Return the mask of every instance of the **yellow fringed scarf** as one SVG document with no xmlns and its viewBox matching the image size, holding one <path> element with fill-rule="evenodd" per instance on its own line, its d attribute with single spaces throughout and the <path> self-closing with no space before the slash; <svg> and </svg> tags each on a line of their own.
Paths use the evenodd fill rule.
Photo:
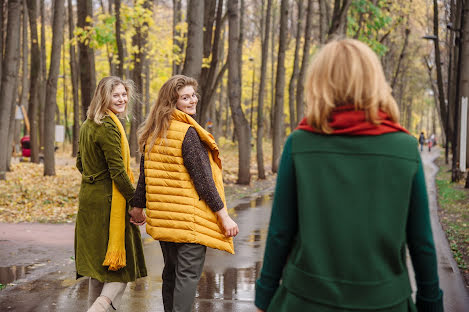
<svg viewBox="0 0 469 312">
<path fill-rule="evenodd" d="M 126 200 L 113 181 L 112 184 L 112 195 L 110 219 L 108 247 L 103 266 L 109 266 L 108 270 L 115 271 L 126 266 L 125 234 Z M 129 146 L 124 129 L 121 123 L 114 113 L 108 110 L 107 113 L 112 119 L 119 129 L 121 136 L 121 151 L 123 160 L 127 175 L 129 176 L 131 182 L 134 183 L 134 177 L 130 167 L 130 157 Z"/>
</svg>

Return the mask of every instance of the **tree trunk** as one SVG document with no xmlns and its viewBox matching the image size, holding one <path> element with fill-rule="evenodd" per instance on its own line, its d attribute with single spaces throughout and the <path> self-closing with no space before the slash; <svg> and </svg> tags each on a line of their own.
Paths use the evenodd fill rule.
<svg viewBox="0 0 469 312">
<path fill-rule="evenodd" d="M 290 128 L 292 132 L 295 128 L 298 121 L 296 117 L 295 110 L 295 93 L 299 72 L 299 54 L 301 39 L 302 30 L 303 10 L 303 0 L 297 0 L 298 10 L 298 15 L 297 19 L 298 21 L 295 47 L 294 58 L 293 70 L 289 85 L 289 101 L 290 123 Z"/>
<path fill-rule="evenodd" d="M 250 184 L 250 157 L 251 147 L 250 142 L 251 136 L 248 122 L 241 107 L 241 100 L 240 96 L 241 92 L 241 83 L 238 63 L 239 61 L 239 46 L 239 4 L 238 0 L 229 0 L 228 5 L 229 33 L 228 62 L 228 85 L 229 99 L 235 130 L 238 140 L 238 151 L 239 155 L 238 170 L 238 184 Z"/>
<path fill-rule="evenodd" d="M 28 23 L 29 23 L 28 18 L 27 5 L 26 0 L 22 0 L 23 8 L 22 42 L 23 46 L 22 47 L 22 84 L 20 101 L 20 105 L 27 109 L 28 103 L 28 96 L 29 92 L 30 82 L 28 75 L 28 56 L 29 58 Z M 24 134 L 29 134 L 28 132 Z"/>
<path fill-rule="evenodd" d="M 11 151 L 8 145 L 8 134 L 10 126 L 10 119 L 12 111 L 12 103 L 16 95 L 16 90 L 14 88 L 18 75 L 17 68 L 17 62 L 19 62 L 19 31 L 21 28 L 20 24 L 21 8 L 21 0 L 10 0 L 8 3 L 8 19 L 6 40 L 5 47 L 5 52 L 2 69 L 2 80 L 0 92 L 0 134 L 0 146 L 4 147 L 0 150 L 0 180 L 5 180 L 6 176 L 7 156 Z"/>
<path fill-rule="evenodd" d="M 181 70 L 181 55 L 183 55 L 184 43 L 183 43 L 181 27 L 182 17 L 182 0 L 173 0 L 173 50 L 172 75 L 180 74 Z"/>
<path fill-rule="evenodd" d="M 137 48 L 133 55 L 134 67 L 132 73 L 132 79 L 135 83 L 136 89 L 139 94 L 143 94 L 144 87 L 143 80 L 143 65 L 145 62 L 145 55 L 146 39 L 148 35 L 148 26 L 146 22 L 141 23 L 137 23 L 135 31 L 136 32 L 132 39 L 132 45 Z M 133 102 L 132 118 L 129 140 L 130 155 L 135 158 L 138 164 L 140 161 L 140 156 L 138 152 L 137 135 L 137 130 L 142 121 L 142 113 L 143 109 L 141 99 Z M 151 9 L 151 4 L 149 0 L 143 2 L 143 9 L 146 11 Z"/>
<path fill-rule="evenodd" d="M 333 14 L 332 19 L 328 33 L 328 40 L 332 39 L 336 35 L 340 35 L 344 36 L 346 34 L 346 30 L 347 16 L 348 10 L 353 0 L 335 0 Z"/>
<path fill-rule="evenodd" d="M 279 160 L 281 153 L 281 148 L 284 137 L 284 99 L 285 77 L 285 56 L 287 36 L 288 8 L 288 0 L 282 0 L 280 10 L 280 19 L 279 42 L 277 65 L 277 70 L 275 88 L 275 105 L 273 109 L 274 113 L 273 130 L 272 163 L 272 172 L 276 173 L 278 170 Z"/>
<path fill-rule="evenodd" d="M 219 77 L 222 69 L 219 69 L 220 51 L 223 51 L 223 40 L 220 40 L 222 27 L 223 0 L 218 0 L 218 8 L 215 7 L 217 1 L 211 0 L 205 2 L 204 27 L 204 42 L 203 55 L 204 59 L 210 59 L 210 66 L 202 68 L 200 79 L 200 89 L 202 101 L 198 104 L 198 113 L 197 120 L 204 126 L 208 119 L 208 113 L 213 102 L 213 97 L 218 86 L 216 83 L 220 81 Z M 213 24 L 215 21 L 215 30 L 212 35 Z"/>
<path fill-rule="evenodd" d="M 188 36 L 186 54 L 182 74 L 193 78 L 199 81 L 202 66 L 203 48 L 203 33 L 204 11 L 204 1 L 196 0 L 189 0 L 187 8 L 188 24 Z"/>
<path fill-rule="evenodd" d="M 266 179 L 265 172 L 263 154 L 264 121 L 264 102 L 266 79 L 267 64 L 268 60 L 268 55 L 270 32 L 270 21 L 271 17 L 272 5 L 272 0 L 268 0 L 267 4 L 267 8 L 265 14 L 264 39 L 262 43 L 261 62 L 260 78 L 258 98 L 257 132 L 256 144 L 257 148 L 256 154 L 258 171 L 258 179 Z"/>
<path fill-rule="evenodd" d="M 0 0 L 0 35 L 1 33 L 0 40 L 0 77 L 2 77 L 2 61 L 4 57 L 4 43 L 5 25 L 5 21 L 4 10 L 5 2 L 4 0 Z M 1 86 L 1 78 L 0 80 L 0 88 Z"/>
<path fill-rule="evenodd" d="M 304 102 L 304 82 L 307 68 L 309 61 L 312 32 L 313 6 L 313 0 L 308 0 L 308 5 L 306 13 L 305 38 L 303 49 L 302 62 L 298 78 L 298 83 L 296 93 L 296 110 L 297 114 L 296 119 L 299 123 L 303 117 L 304 113 L 305 100 Z"/>
<path fill-rule="evenodd" d="M 76 59 L 76 50 L 74 44 L 70 43 L 69 46 L 70 61 L 71 79 L 73 97 L 73 133 L 72 156 L 76 158 L 78 151 L 78 143 L 80 124 L 80 110 L 78 90 L 79 87 L 78 82 L 78 65 Z M 74 36 L 74 16 L 73 11 L 72 0 L 68 0 L 68 9 L 69 31 L 69 39 L 72 40 Z"/>
<path fill-rule="evenodd" d="M 461 60 L 461 65 L 459 69 L 460 73 L 460 81 L 461 99 L 464 97 L 469 99 L 469 23 L 466 18 L 469 18 L 469 1 L 466 0 L 464 6 L 462 19 L 460 43 L 461 45 L 461 52 L 460 56 Z M 469 168 L 469 121 L 465 130 L 466 130 L 466 168 Z M 467 173 L 465 188 L 469 188 L 469 173 Z M 468 120 L 469 120 L 469 109 L 468 111 Z"/>
<path fill-rule="evenodd" d="M 408 43 L 409 33 L 410 35 L 410 29 L 406 27 L 405 32 L 404 43 L 399 57 L 398 62 L 392 81 L 391 85 L 391 89 L 394 89 L 397 79 L 399 75 L 401 63 L 405 56 Z"/>
<path fill-rule="evenodd" d="M 30 59 L 30 89 L 28 109 L 28 114 L 30 125 L 31 162 L 39 163 L 39 136 L 38 113 L 39 108 L 40 72 L 41 62 L 37 26 L 37 0 L 27 0 L 29 17 L 30 29 L 31 54 Z"/>
<path fill-rule="evenodd" d="M 116 29 L 116 42 L 118 53 L 118 59 L 119 65 L 118 63 L 117 73 L 119 77 L 123 78 L 124 76 L 124 49 L 122 40 L 121 35 L 121 21 L 120 16 L 121 0 L 114 0 L 115 2 L 115 11 L 116 21 L 115 25 Z"/>
<path fill-rule="evenodd" d="M 96 87 L 95 68 L 94 51 L 87 45 L 85 43 L 79 42 L 78 46 L 79 48 L 79 70 L 80 78 L 81 96 L 83 120 L 86 120 L 86 113 L 89 106 Z M 87 16 L 93 17 L 92 4 L 92 0 L 77 0 L 77 26 L 82 28 L 87 27 L 92 27 L 92 25 L 86 20 Z"/>
<path fill-rule="evenodd" d="M 45 5 L 44 0 L 39 0 L 40 4 L 41 26 L 41 43 L 40 47 L 41 63 L 41 76 L 39 94 L 40 98 L 39 107 L 39 143 L 40 141 L 39 149 L 40 149 L 39 153 L 42 154 L 44 146 L 44 120 L 46 89 L 47 73 L 46 50 L 46 38 L 45 29 L 46 25 L 45 16 Z"/>
<path fill-rule="evenodd" d="M 325 43 L 326 38 L 329 25 L 329 18 L 327 10 L 328 5 L 326 0 L 318 0 L 319 2 L 319 39 L 321 44 Z"/>
<path fill-rule="evenodd" d="M 57 105 L 56 101 L 57 91 L 57 82 L 60 69 L 61 55 L 61 50 L 63 42 L 64 16 L 65 15 L 64 0 L 56 0 L 54 7 L 54 15 L 52 28 L 53 32 L 51 54 L 48 81 L 47 79 L 46 100 L 45 112 L 44 139 L 44 176 L 51 176 L 55 175 L 55 124 L 54 115 Z"/>
</svg>

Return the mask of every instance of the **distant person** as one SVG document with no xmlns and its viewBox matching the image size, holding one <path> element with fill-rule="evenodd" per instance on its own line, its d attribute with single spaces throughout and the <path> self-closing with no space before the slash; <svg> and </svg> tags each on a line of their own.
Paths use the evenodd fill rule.
<svg viewBox="0 0 469 312">
<path fill-rule="evenodd" d="M 420 148 L 421 153 L 423 150 L 424 145 L 426 140 L 425 137 L 424 132 L 421 132 L 419 138 L 418 143 L 419 141 Z"/>
<path fill-rule="evenodd" d="M 159 240 L 164 260 L 162 295 L 165 312 L 191 312 L 198 283 L 202 273 L 207 246 L 234 254 L 233 239 L 239 232 L 238 226 L 228 214 L 226 207 L 219 150 L 213 136 L 209 133 L 192 118 L 195 114 L 198 101 L 196 92 L 198 84 L 195 79 L 177 74 L 165 82 L 159 91 L 156 101 L 138 132 L 138 142 L 142 154 L 139 179 L 135 196 L 131 203 L 133 207 L 146 208 L 147 220 L 147 233 L 155 239 Z"/>
<path fill-rule="evenodd" d="M 428 142 L 428 151 L 430 152 L 432 147 L 435 145 L 435 134 L 431 134 L 431 135 Z"/>
<path fill-rule="evenodd" d="M 328 43 L 314 57 L 305 80 L 306 116 L 286 141 L 278 172 L 277 182 L 262 269 L 256 284 L 255 304 L 259 311 L 319 311 L 323 312 L 364 311 L 397 312 L 417 311 L 443 311 L 442 292 L 439 287 L 436 256 L 432 235 L 424 174 L 416 140 L 398 124 L 399 112 L 377 56 L 368 46 L 356 40 L 344 39 Z M 406 263 L 406 246 L 409 250 L 417 283 L 416 306 L 413 301 Z"/>
<path fill-rule="evenodd" d="M 105 77 L 99 82 L 87 112 L 87 120 L 81 125 L 79 140 L 79 148 L 76 165 L 82 175 L 82 179 L 79 196 L 79 208 L 76 221 L 75 238 L 75 258 L 77 277 L 89 276 L 89 312 L 106 311 L 117 308 L 128 283 L 147 275 L 139 227 L 131 223 L 144 224 L 146 218 L 142 208 L 129 208 L 129 201 L 134 196 L 133 175 L 130 166 L 129 147 L 124 129 L 116 115 L 126 115 L 128 101 L 133 92 L 132 84 L 117 77 Z"/>
</svg>

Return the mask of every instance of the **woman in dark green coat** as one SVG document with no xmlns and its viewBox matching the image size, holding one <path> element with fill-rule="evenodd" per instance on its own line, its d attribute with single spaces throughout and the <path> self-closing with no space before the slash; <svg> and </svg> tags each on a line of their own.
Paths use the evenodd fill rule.
<svg viewBox="0 0 469 312">
<path fill-rule="evenodd" d="M 330 42 L 317 53 L 309 67 L 305 83 L 306 116 L 286 141 L 280 163 L 262 270 L 256 284 L 255 304 L 260 312 L 314 311 L 325 312 L 369 311 L 390 312 L 443 312 L 442 292 L 439 287 L 436 252 L 433 241 L 423 167 L 415 138 L 398 124 L 399 114 L 398 107 L 392 96 L 377 55 L 363 43 L 350 38 Z M 414 269 L 417 289 L 414 303 L 406 262 L 406 248 L 408 248 Z"/>
<path fill-rule="evenodd" d="M 117 306 L 128 283 L 147 275 L 140 232 L 137 226 L 145 223 L 145 215 L 142 208 L 129 208 L 128 202 L 132 199 L 135 190 L 132 184 L 133 177 L 129 165 L 129 152 L 127 140 L 122 126 L 115 114 L 126 114 L 128 100 L 132 94 L 132 85 L 116 77 L 105 77 L 99 83 L 87 112 L 87 119 L 80 128 L 79 147 L 76 165 L 82 176 L 75 232 L 75 253 L 77 277 L 85 276 L 89 277 L 89 304 L 93 303 L 88 311 L 106 311 Z"/>
</svg>

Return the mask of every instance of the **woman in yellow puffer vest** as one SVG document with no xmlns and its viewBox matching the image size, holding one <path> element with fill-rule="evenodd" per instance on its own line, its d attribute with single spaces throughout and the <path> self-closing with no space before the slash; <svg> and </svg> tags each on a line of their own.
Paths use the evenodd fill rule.
<svg viewBox="0 0 469 312">
<path fill-rule="evenodd" d="M 232 237 L 236 236 L 239 231 L 237 224 L 228 215 L 225 200 L 219 150 L 212 135 L 200 126 L 191 116 L 195 115 L 198 101 L 196 92 L 198 84 L 195 79 L 181 75 L 176 75 L 169 79 L 160 89 L 157 100 L 138 132 L 139 149 L 142 153 L 140 175 L 135 196 L 131 202 L 132 207 L 146 208 L 147 220 L 147 233 L 160 242 L 165 264 L 162 275 L 163 283 L 162 294 L 165 311 L 191 311 L 197 287 L 202 271 L 207 247 L 219 249 L 234 254 Z"/>
</svg>

